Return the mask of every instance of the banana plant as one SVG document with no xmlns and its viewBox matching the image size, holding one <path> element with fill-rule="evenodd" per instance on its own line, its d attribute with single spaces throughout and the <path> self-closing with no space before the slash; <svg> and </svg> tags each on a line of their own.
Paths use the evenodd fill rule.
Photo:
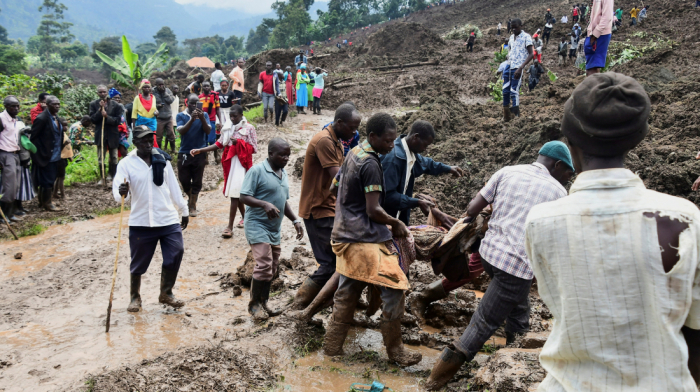
<svg viewBox="0 0 700 392">
<path fill-rule="evenodd" d="M 95 51 L 102 61 L 114 69 L 111 74 L 111 79 L 121 86 L 133 89 L 137 88 L 142 79 L 147 79 L 156 68 L 159 65 L 167 61 L 169 52 L 166 44 L 164 42 L 153 55 L 143 64 L 139 60 L 139 55 L 131 50 L 129 43 L 126 37 L 122 35 L 122 57 L 117 56 L 113 59 L 98 50 Z"/>
</svg>

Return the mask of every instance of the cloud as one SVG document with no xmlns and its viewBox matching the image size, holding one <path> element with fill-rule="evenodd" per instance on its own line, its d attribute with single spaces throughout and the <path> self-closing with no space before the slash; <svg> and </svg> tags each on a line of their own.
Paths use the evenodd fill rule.
<svg viewBox="0 0 700 392">
<path fill-rule="evenodd" d="M 177 3 L 190 6 L 195 6 L 202 5 L 214 8 L 238 11 L 245 14 L 252 15 L 256 15 L 265 14 L 271 12 L 271 6 L 275 0 L 256 0 L 252 1 L 248 0 L 175 0 Z M 319 2 L 324 0 L 315 0 Z"/>
</svg>

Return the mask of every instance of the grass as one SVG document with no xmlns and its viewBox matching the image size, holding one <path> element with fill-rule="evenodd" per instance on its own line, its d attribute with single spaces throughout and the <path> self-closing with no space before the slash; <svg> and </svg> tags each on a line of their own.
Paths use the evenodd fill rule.
<svg viewBox="0 0 700 392">
<path fill-rule="evenodd" d="M 262 104 L 254 107 L 248 110 L 245 110 L 243 114 L 248 121 L 257 125 L 258 124 L 260 118 L 261 120 L 264 116 L 263 110 L 263 106 Z"/>
<path fill-rule="evenodd" d="M 23 237 L 32 236 L 40 234 L 46 230 L 46 226 L 39 224 L 35 224 L 30 227 L 25 229 L 24 229 L 18 233 L 18 237 Z"/>
<path fill-rule="evenodd" d="M 302 346 L 296 347 L 294 350 L 296 354 L 300 357 L 304 357 L 308 355 L 312 352 L 319 350 L 323 345 L 323 339 L 314 338 L 312 337 Z"/>
<path fill-rule="evenodd" d="M 96 382 L 94 378 L 89 378 L 89 379 L 85 381 L 86 389 L 87 387 L 87 392 L 93 392 L 95 387 Z"/>
<path fill-rule="evenodd" d="M 112 207 L 101 210 L 95 211 L 95 215 L 99 217 L 108 215 L 119 214 L 121 210 L 121 206 L 115 206 L 117 207 Z M 125 205 L 123 210 L 130 210 L 129 206 Z"/>
<path fill-rule="evenodd" d="M 96 146 L 85 146 L 80 151 L 76 152 L 73 160 L 69 162 L 66 171 L 66 177 L 64 183 L 65 186 L 70 186 L 75 183 L 86 183 L 98 181 L 99 174 L 98 167 L 98 150 Z"/>
<path fill-rule="evenodd" d="M 481 351 L 486 352 L 484 353 L 490 354 L 495 353 L 499 348 L 495 345 L 488 344 L 484 344 Z"/>
</svg>

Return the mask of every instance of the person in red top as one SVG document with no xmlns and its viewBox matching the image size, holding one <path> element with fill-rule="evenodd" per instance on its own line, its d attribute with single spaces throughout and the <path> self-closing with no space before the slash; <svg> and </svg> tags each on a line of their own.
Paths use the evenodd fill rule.
<svg viewBox="0 0 700 392">
<path fill-rule="evenodd" d="M 264 114 L 264 121 L 268 122 L 268 112 L 273 119 L 274 101 L 275 101 L 274 86 L 274 75 L 272 66 L 272 62 L 268 61 L 266 64 L 266 70 L 260 73 L 258 88 L 258 95 L 262 98 Z"/>
<path fill-rule="evenodd" d="M 579 16 L 579 12 L 578 3 L 577 5 L 573 7 L 573 12 L 572 10 L 573 18 L 573 22 L 576 23 L 578 22 Z"/>
<path fill-rule="evenodd" d="M 208 136 L 208 145 L 213 145 L 219 136 L 222 125 L 225 121 L 220 106 L 219 94 L 213 91 L 210 82 L 206 81 L 202 83 L 202 94 L 199 95 L 199 100 L 202 104 L 202 111 L 208 115 L 209 119 L 212 124 L 216 123 L 215 132 L 210 132 Z M 215 150 L 214 153 L 216 163 L 219 164 L 221 160 L 219 150 Z"/>
<path fill-rule="evenodd" d="M 38 102 L 36 106 L 30 110 L 30 116 L 32 125 L 34 121 L 37 116 L 43 112 L 46 107 L 46 97 L 50 94 L 46 93 L 40 93 L 38 97 Z"/>
</svg>

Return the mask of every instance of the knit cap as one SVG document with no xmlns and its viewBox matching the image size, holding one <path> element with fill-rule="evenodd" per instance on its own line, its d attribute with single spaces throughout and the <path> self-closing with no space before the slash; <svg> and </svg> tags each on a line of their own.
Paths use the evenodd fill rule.
<svg viewBox="0 0 700 392">
<path fill-rule="evenodd" d="M 640 84 L 632 78 L 618 73 L 608 72 L 589 76 L 576 88 L 565 105 L 561 129 L 571 144 L 581 148 L 585 153 L 595 156 L 619 156 L 630 150 L 640 143 L 648 132 L 648 119 L 651 107 L 649 97 Z"/>
<path fill-rule="evenodd" d="M 566 144 L 560 141 L 551 141 L 543 145 L 543 146 L 539 151 L 539 155 L 545 156 L 556 160 L 561 161 L 568 166 L 571 170 L 575 172 L 570 152 Z"/>
</svg>

